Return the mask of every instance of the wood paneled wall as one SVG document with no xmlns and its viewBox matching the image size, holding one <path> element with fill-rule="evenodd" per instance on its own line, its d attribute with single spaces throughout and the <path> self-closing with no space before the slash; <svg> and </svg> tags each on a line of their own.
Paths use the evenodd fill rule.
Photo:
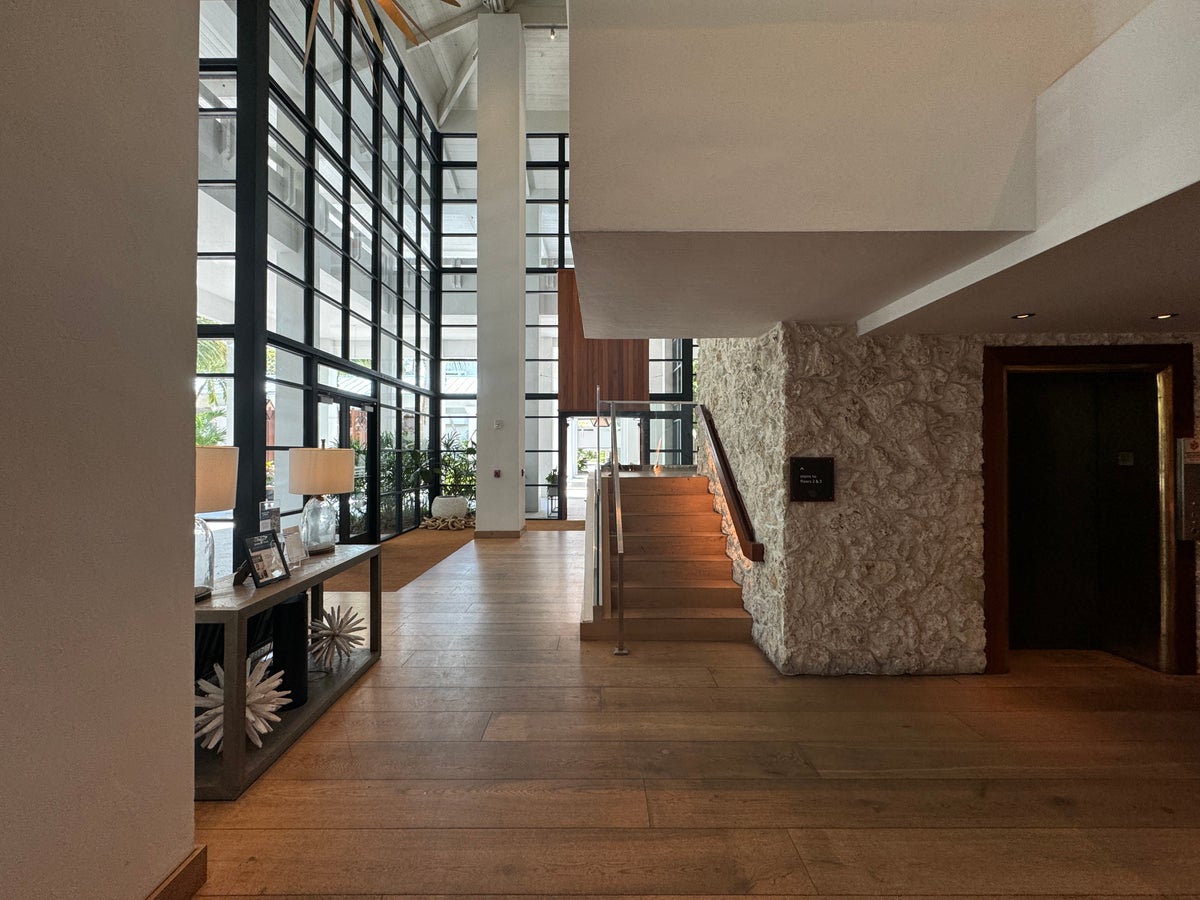
<svg viewBox="0 0 1200 900">
<path fill-rule="evenodd" d="M 595 410 L 596 386 L 600 385 L 601 397 L 606 400 L 649 400 L 649 385 L 648 340 L 587 339 L 583 333 L 578 290 L 574 269 L 560 269 L 558 273 L 559 373 L 559 407 L 561 412 L 591 412 Z"/>
</svg>

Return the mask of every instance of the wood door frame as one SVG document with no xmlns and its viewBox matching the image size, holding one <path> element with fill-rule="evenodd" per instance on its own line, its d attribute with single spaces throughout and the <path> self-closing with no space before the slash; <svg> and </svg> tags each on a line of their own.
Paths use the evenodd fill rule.
<svg viewBox="0 0 1200 900">
<path fill-rule="evenodd" d="M 1160 648 L 1161 670 L 1179 674 L 1196 674 L 1196 544 L 1175 539 L 1175 488 L 1176 440 L 1193 436 L 1193 349 L 1191 344 L 1147 344 L 1037 347 L 984 347 L 983 385 L 984 597 L 987 673 L 1005 673 L 1009 666 L 1009 519 L 1007 377 L 1010 372 L 1075 372 L 1144 371 L 1156 374 L 1159 388 L 1161 624 L 1167 629 Z"/>
</svg>

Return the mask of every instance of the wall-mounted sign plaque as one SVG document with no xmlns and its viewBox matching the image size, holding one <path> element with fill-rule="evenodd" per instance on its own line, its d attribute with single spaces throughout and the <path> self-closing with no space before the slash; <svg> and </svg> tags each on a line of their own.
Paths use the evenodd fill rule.
<svg viewBox="0 0 1200 900">
<path fill-rule="evenodd" d="M 791 501 L 808 502 L 834 501 L 834 457 L 792 457 L 790 461 L 790 497 Z"/>
</svg>

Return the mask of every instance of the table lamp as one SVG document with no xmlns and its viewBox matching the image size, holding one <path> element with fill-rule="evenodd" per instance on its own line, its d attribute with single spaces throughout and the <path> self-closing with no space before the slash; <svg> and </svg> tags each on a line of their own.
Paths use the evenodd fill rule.
<svg viewBox="0 0 1200 900">
<path fill-rule="evenodd" d="M 214 540 L 212 530 L 198 514 L 232 509 L 236 501 L 238 448 L 227 446 L 197 446 L 195 473 L 195 520 L 194 527 L 195 549 L 195 597 L 197 601 L 210 595 L 214 584 Z"/>
<path fill-rule="evenodd" d="M 300 530 L 302 539 L 309 554 L 318 554 L 332 551 L 337 541 L 338 508 L 336 501 L 327 496 L 352 492 L 354 488 L 354 469 L 355 453 L 353 449 L 293 448 L 289 451 L 289 489 L 291 493 L 311 496 L 303 508 Z"/>
</svg>

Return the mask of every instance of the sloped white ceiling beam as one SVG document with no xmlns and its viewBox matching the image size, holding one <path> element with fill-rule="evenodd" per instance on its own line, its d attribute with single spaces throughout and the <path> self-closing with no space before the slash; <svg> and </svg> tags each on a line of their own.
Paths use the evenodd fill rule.
<svg viewBox="0 0 1200 900">
<path fill-rule="evenodd" d="M 424 33 L 432 41 L 444 36 L 455 32 L 475 22 L 484 9 L 480 6 L 431 27 L 424 29 Z M 403 46 L 405 53 L 416 48 L 405 41 L 397 46 Z"/>
<path fill-rule="evenodd" d="M 478 64 L 478 41 L 464 59 L 453 79 L 447 88 L 437 108 L 436 125 L 440 129 L 463 91 L 477 70 Z"/>
</svg>

